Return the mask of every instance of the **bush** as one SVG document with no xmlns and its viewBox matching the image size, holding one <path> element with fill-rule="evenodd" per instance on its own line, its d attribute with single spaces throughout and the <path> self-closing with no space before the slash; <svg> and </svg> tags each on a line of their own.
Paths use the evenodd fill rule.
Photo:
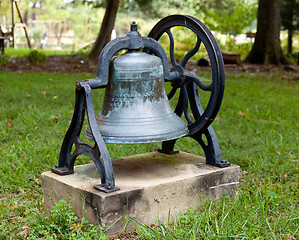
<svg viewBox="0 0 299 240">
<path fill-rule="evenodd" d="M 0 67 L 5 66 L 7 66 L 9 64 L 10 58 L 8 55 L 4 54 L 1 54 L 0 52 Z"/>
<path fill-rule="evenodd" d="M 291 63 L 296 63 L 297 60 L 298 62 L 297 57 L 298 59 L 298 54 L 295 52 L 291 53 L 286 53 L 286 56 Z"/>
<path fill-rule="evenodd" d="M 44 62 L 47 58 L 45 54 L 45 53 L 42 52 L 37 50 L 31 50 L 27 56 L 27 60 L 28 58 L 29 62 L 34 63 L 39 63 Z"/>
<path fill-rule="evenodd" d="M 61 200 L 51 209 L 49 215 L 36 209 L 31 209 L 30 214 L 31 215 L 29 224 L 28 233 L 28 239 L 88 239 L 106 239 L 106 237 L 99 227 L 94 226 L 91 224 L 89 225 L 87 220 L 83 218 L 80 223 L 71 208 L 71 206 L 65 200 Z"/>
</svg>

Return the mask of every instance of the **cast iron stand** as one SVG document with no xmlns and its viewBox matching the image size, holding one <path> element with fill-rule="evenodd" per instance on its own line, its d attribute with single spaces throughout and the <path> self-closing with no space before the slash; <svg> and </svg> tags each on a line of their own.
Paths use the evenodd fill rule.
<svg viewBox="0 0 299 240">
<path fill-rule="evenodd" d="M 165 81 L 172 83 L 172 89 L 168 94 L 169 101 L 179 90 L 179 98 L 174 112 L 181 117 L 183 113 L 188 124 L 189 134 L 185 137 L 190 137 L 196 140 L 202 147 L 206 156 L 206 163 L 220 167 L 225 167 L 231 164 L 222 160 L 220 148 L 217 138 L 213 129 L 210 125 L 219 111 L 223 96 L 224 86 L 224 68 L 221 53 L 217 43 L 213 36 L 206 26 L 197 19 L 190 16 L 177 15 L 173 15 L 163 19 L 153 28 L 148 37 L 141 37 L 137 30 L 137 26 L 134 22 L 131 26 L 131 31 L 124 37 L 113 40 L 106 45 L 99 56 L 97 71 L 97 78 L 76 83 L 76 90 L 75 107 L 72 121 L 66 134 L 61 148 L 58 165 L 52 168 L 52 172 L 62 175 L 72 174 L 74 171 L 74 163 L 78 155 L 83 154 L 87 155 L 95 164 L 101 177 L 101 184 L 94 187 L 107 193 L 115 191 L 119 189 L 115 185 L 114 175 L 110 156 L 102 136 L 97 125 L 93 106 L 91 89 L 104 88 L 108 85 L 109 65 L 110 61 L 114 54 L 123 49 L 142 49 L 161 58 L 163 66 Z M 212 84 L 206 85 L 195 75 L 185 70 L 185 67 L 189 59 L 197 53 L 201 44 L 205 46 L 211 62 L 212 78 Z M 197 35 L 197 42 L 194 48 L 188 52 L 181 63 L 177 64 L 174 55 L 174 40 L 171 31 L 171 27 L 180 26 L 189 28 Z M 86 112 L 90 128 L 95 142 L 94 146 L 85 142 L 81 142 L 80 135 L 84 120 L 85 112 Z M 169 72 L 168 60 L 165 52 L 161 45 L 157 42 L 164 32 L 167 34 L 170 40 L 170 55 L 172 66 Z M 162 147 L 159 151 L 166 154 L 174 154 L 178 152 L 174 150 L 174 146 L 177 139 L 167 141 L 163 141 Z M 211 92 L 209 103 L 204 111 L 199 96 L 198 89 Z M 189 116 L 190 109 L 196 121 L 192 121 Z M 72 152 L 73 145 L 76 149 Z"/>
</svg>

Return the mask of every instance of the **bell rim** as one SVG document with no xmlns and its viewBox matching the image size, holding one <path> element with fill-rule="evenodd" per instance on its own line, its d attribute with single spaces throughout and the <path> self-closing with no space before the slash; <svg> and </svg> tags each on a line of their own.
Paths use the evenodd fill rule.
<svg viewBox="0 0 299 240">
<path fill-rule="evenodd" d="M 187 125 L 186 127 L 180 130 L 175 132 L 175 135 L 172 131 L 173 134 L 166 133 L 157 135 L 157 134 L 142 136 L 108 136 L 102 135 L 103 139 L 105 143 L 120 144 L 133 144 L 146 143 L 159 142 L 171 140 L 176 139 L 183 137 L 187 135 L 189 131 Z M 88 136 L 86 132 L 85 137 L 88 139 L 94 141 L 92 134 L 89 135 Z"/>
<path fill-rule="evenodd" d="M 152 124 L 156 122 L 158 123 L 162 121 L 161 119 L 169 119 L 176 118 L 178 122 L 179 121 L 186 124 L 183 119 L 179 118 L 174 112 L 169 112 L 171 113 L 164 114 L 157 117 L 152 117 L 154 116 L 148 117 L 149 116 L 143 117 L 137 117 L 139 118 L 133 117 L 126 117 L 119 119 L 121 118 L 116 117 L 106 116 L 99 114 L 98 115 L 96 118 L 98 124 L 101 125 L 109 125 L 109 123 L 117 123 L 121 125 L 121 124 L 132 123 L 132 119 L 134 122 L 135 123 L 147 123 Z"/>
</svg>

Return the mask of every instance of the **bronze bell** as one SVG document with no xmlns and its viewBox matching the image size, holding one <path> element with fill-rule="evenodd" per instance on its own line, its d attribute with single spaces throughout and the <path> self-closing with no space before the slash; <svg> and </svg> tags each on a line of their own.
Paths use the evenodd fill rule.
<svg viewBox="0 0 299 240">
<path fill-rule="evenodd" d="M 108 84 L 106 88 L 104 100 L 102 108 L 97 118 L 97 124 L 105 142 L 108 143 L 142 143 L 164 141 L 179 138 L 186 135 L 189 132 L 187 126 L 183 120 L 174 113 L 169 103 L 166 93 L 164 83 L 164 76 L 162 62 L 159 57 L 135 50 L 129 50 L 128 52 L 113 59 L 110 64 L 109 77 Z M 89 139 L 93 139 L 90 129 L 88 128 L 85 135 Z"/>
</svg>

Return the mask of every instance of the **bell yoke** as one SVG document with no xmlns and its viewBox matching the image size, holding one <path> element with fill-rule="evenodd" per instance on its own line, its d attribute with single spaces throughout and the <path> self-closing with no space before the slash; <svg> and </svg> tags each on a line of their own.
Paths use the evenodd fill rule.
<svg viewBox="0 0 299 240">
<path fill-rule="evenodd" d="M 231 165 L 222 159 L 220 149 L 217 138 L 211 124 L 219 110 L 223 96 L 224 86 L 224 70 L 221 52 L 215 39 L 206 26 L 192 16 L 172 15 L 161 20 L 151 31 L 148 37 L 143 37 L 138 33 L 136 22 L 131 23 L 131 31 L 124 36 L 108 43 L 103 49 L 98 59 L 97 72 L 96 78 L 82 81 L 76 83 L 75 107 L 72 120 L 63 142 L 60 153 L 58 165 L 52 168 L 52 172 L 62 175 L 72 174 L 74 170 L 74 162 L 78 155 L 85 154 L 95 163 L 101 177 L 101 183 L 94 188 L 108 193 L 119 189 L 115 185 L 112 163 L 105 143 L 135 143 L 162 142 L 162 147 L 159 151 L 166 154 L 175 154 L 174 146 L 177 139 L 183 137 L 191 137 L 199 143 L 205 152 L 207 164 L 223 167 Z M 205 47 L 211 62 L 212 80 L 210 85 L 204 85 L 196 75 L 185 70 L 188 60 L 197 53 L 201 44 Z M 174 39 L 170 29 L 177 26 L 187 27 L 197 35 L 197 42 L 194 48 L 187 53 L 179 65 L 176 61 L 174 55 Z M 95 117 L 92 100 L 91 89 L 106 88 L 103 105 L 99 115 Z M 168 36 L 170 41 L 170 58 L 171 66 L 170 71 L 166 53 L 158 41 L 165 32 Z M 84 121 L 85 111 L 89 124 L 86 133 L 87 138 L 94 141 L 94 145 L 80 141 L 80 135 Z M 206 109 L 203 109 L 199 96 L 199 90 L 210 92 L 210 97 Z M 177 91 L 180 94 L 174 112 L 170 105 L 169 100 L 173 98 Z M 164 82 L 170 82 L 172 87 L 171 91 L 167 95 Z M 114 57 L 117 52 L 124 49 L 128 50 L 125 54 Z M 193 119 L 189 118 L 192 113 Z M 185 121 L 181 118 L 183 114 Z"/>
</svg>

